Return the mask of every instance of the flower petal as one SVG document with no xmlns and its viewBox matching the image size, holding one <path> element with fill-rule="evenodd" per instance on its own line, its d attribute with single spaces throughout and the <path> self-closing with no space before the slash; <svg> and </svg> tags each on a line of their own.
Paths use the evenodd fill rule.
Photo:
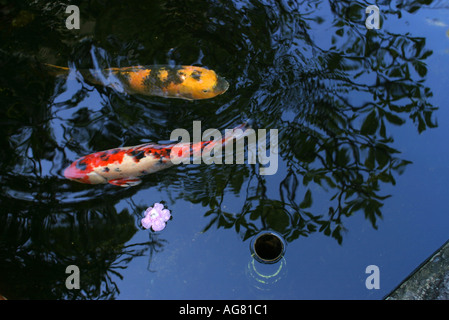
<svg viewBox="0 0 449 320">
<path fill-rule="evenodd" d="M 163 210 L 164 209 L 164 205 L 160 203 L 155 203 L 153 206 L 153 208 L 159 212 Z"/>
<path fill-rule="evenodd" d="M 152 229 L 155 231 L 160 231 L 164 229 L 166 224 L 161 220 L 156 220 L 152 225 Z"/>
<path fill-rule="evenodd" d="M 141 219 L 141 223 L 142 225 L 145 229 L 149 229 L 151 227 L 152 223 L 151 218 L 150 220 L 149 216 L 144 217 L 146 218 Z"/>
<path fill-rule="evenodd" d="M 170 211 L 167 209 L 165 209 L 161 211 L 161 213 L 160 218 L 164 220 L 162 221 L 168 221 L 170 218 Z"/>
</svg>

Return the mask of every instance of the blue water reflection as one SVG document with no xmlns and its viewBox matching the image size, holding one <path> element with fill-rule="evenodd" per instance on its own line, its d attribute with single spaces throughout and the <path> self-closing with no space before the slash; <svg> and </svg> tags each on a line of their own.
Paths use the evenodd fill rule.
<svg viewBox="0 0 449 320">
<path fill-rule="evenodd" d="M 449 64 L 449 7 L 436 0 L 426 6 L 420 1 L 403 1 L 394 4 L 378 3 L 382 16 L 380 30 L 365 29 L 365 3 L 356 1 L 207 1 L 153 1 L 149 3 L 113 1 L 106 6 L 96 0 L 81 4 L 82 28 L 78 33 L 57 25 L 65 17 L 62 5 L 36 1 L 32 4 L 7 4 L 0 30 L 4 44 L 1 48 L 0 97 L 3 106 L 0 145 L 0 205 L 0 294 L 15 299 L 381 299 L 447 239 L 446 184 L 448 151 L 445 147 Z M 260 163 L 239 165 L 183 165 L 146 176 L 141 185 L 127 189 L 108 185 L 89 186 L 66 180 L 61 172 L 74 160 L 92 152 L 168 139 L 175 128 L 191 130 L 193 121 L 201 121 L 202 127 L 222 130 L 233 127 L 250 118 L 255 128 L 279 130 L 279 161 L 276 175 L 259 175 Z M 231 85 L 226 93 L 206 101 L 186 101 L 134 95 L 88 82 L 82 71 L 91 68 L 123 67 L 141 64 L 187 64 L 207 66 L 226 78 Z M 271 229 L 281 234 L 288 243 L 284 258 L 272 265 L 259 264 L 250 256 L 249 243 L 258 232 Z M 146 208 L 163 200 L 173 216 L 162 232 L 147 231 L 139 224 Z M 80 267 L 81 291 L 67 290 L 65 267 L 74 264 Z M 51 77 L 41 69 L 42 61 L 71 67 L 68 77 Z M 380 272 L 380 290 L 365 288 L 368 265 L 378 265 Z"/>
</svg>

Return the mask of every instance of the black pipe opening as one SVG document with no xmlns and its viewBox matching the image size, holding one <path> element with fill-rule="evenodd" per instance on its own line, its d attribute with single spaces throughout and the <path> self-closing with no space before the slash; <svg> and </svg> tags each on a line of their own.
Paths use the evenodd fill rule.
<svg viewBox="0 0 449 320">
<path fill-rule="evenodd" d="M 285 249 L 285 245 L 283 240 L 280 235 L 273 232 L 263 232 L 255 237 L 252 244 L 252 250 L 257 260 L 264 263 L 274 263 L 280 260 L 284 253 Z"/>
</svg>

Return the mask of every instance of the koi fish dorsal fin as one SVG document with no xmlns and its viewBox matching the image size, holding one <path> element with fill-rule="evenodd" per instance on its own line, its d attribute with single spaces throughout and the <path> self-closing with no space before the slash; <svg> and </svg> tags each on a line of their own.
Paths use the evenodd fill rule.
<svg viewBox="0 0 449 320">
<path fill-rule="evenodd" d="M 139 178 L 124 178 L 122 179 L 117 179 L 109 180 L 108 182 L 113 185 L 124 187 L 130 187 L 135 186 L 141 183 L 143 181 Z"/>
</svg>

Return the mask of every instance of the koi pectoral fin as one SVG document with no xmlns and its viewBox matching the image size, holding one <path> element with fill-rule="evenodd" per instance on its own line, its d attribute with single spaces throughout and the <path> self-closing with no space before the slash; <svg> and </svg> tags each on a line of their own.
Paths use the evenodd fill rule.
<svg viewBox="0 0 449 320">
<path fill-rule="evenodd" d="M 139 178 L 124 178 L 122 179 L 117 179 L 109 180 L 108 182 L 113 185 L 124 187 L 130 187 L 135 186 L 141 183 L 143 181 Z"/>
</svg>

